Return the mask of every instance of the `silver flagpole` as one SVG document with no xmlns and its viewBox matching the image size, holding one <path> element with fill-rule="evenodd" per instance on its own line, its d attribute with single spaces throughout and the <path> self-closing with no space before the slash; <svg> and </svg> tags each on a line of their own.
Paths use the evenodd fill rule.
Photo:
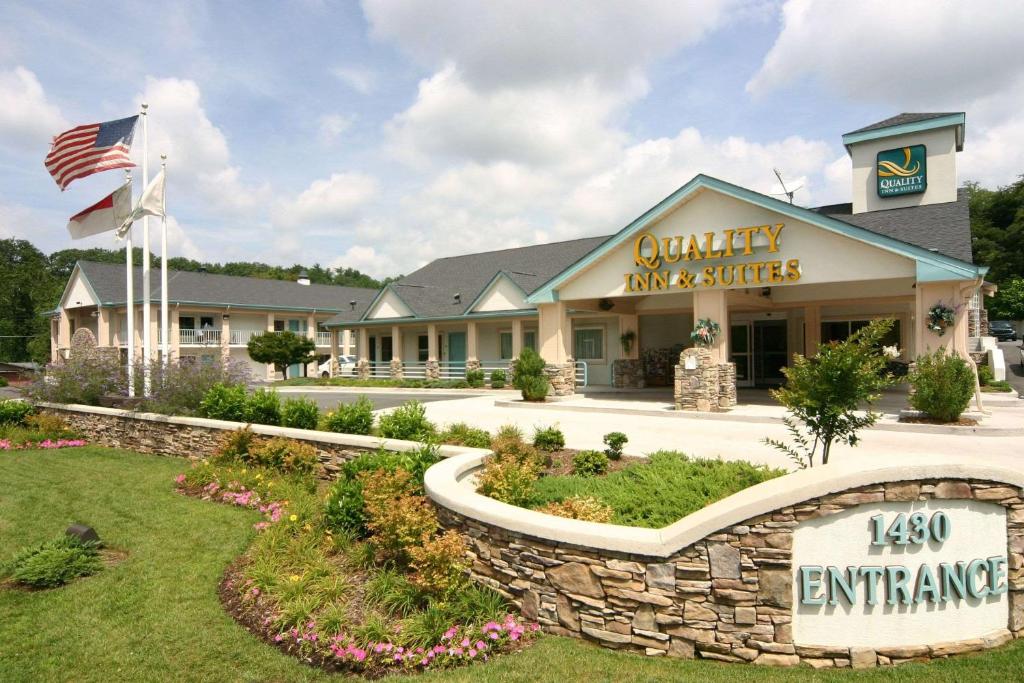
<svg viewBox="0 0 1024 683">
<path fill-rule="evenodd" d="M 166 190 L 166 154 L 162 154 L 161 172 L 163 173 L 163 182 L 164 186 L 161 198 L 162 202 L 161 211 L 162 216 L 161 221 L 161 306 L 160 313 L 162 363 L 165 369 L 169 362 L 169 335 L 168 302 L 168 267 L 167 226 L 165 198 Z"/>
<path fill-rule="evenodd" d="M 126 234 L 126 315 L 127 355 L 128 359 L 127 374 L 128 385 L 127 390 L 129 397 L 135 397 L 134 374 L 135 350 L 134 300 L 133 265 L 133 247 L 132 232 L 133 224 L 129 223 Z M 131 182 L 131 170 L 125 170 L 126 182 Z"/>
<path fill-rule="evenodd" d="M 143 395 L 149 397 L 151 389 L 151 379 L 150 366 L 152 359 L 151 311 L 150 300 L 151 295 L 150 270 L 150 241 L 148 221 L 148 216 L 143 216 L 143 266 L 142 270 L 143 286 L 142 304 L 143 308 Z M 143 128 L 143 160 L 142 164 L 143 184 L 143 193 L 148 187 L 149 182 L 148 169 L 148 103 L 141 103 L 141 113 Z"/>
</svg>

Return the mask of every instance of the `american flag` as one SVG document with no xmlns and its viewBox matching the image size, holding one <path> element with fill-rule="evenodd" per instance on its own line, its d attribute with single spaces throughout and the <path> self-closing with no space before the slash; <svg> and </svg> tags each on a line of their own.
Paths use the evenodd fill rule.
<svg viewBox="0 0 1024 683">
<path fill-rule="evenodd" d="M 46 167 L 62 191 L 74 180 L 102 171 L 135 166 L 128 157 L 138 115 L 127 118 L 96 124 L 78 126 L 55 137 L 50 150 L 44 161 Z"/>
</svg>

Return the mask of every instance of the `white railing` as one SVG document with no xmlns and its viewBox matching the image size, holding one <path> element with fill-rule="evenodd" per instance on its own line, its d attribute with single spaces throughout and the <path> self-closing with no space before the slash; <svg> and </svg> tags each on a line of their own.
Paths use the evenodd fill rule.
<svg viewBox="0 0 1024 683">
<path fill-rule="evenodd" d="M 390 362 L 384 361 L 369 361 L 370 378 L 390 378 L 391 374 L 390 366 Z"/>
<path fill-rule="evenodd" d="M 441 361 L 439 364 L 439 379 L 445 380 L 454 379 L 464 379 L 466 374 L 466 363 L 463 361 L 459 362 L 447 361 Z"/>
<path fill-rule="evenodd" d="M 255 337 L 266 334 L 266 330 L 231 330 L 230 335 L 230 344 L 237 346 L 247 346 L 250 340 Z"/>
<path fill-rule="evenodd" d="M 221 337 L 221 330 L 217 329 L 179 329 L 179 344 L 183 346 L 209 346 L 220 345 Z"/>
<path fill-rule="evenodd" d="M 316 340 L 315 342 L 317 346 L 330 346 L 331 338 L 331 332 L 326 332 L 316 331 Z"/>
<path fill-rule="evenodd" d="M 578 386 L 588 386 L 588 369 L 586 361 L 575 361 L 575 384 Z"/>
<path fill-rule="evenodd" d="M 403 378 L 416 379 L 426 379 L 426 363 L 422 362 L 404 362 L 402 371 L 403 373 Z"/>
</svg>

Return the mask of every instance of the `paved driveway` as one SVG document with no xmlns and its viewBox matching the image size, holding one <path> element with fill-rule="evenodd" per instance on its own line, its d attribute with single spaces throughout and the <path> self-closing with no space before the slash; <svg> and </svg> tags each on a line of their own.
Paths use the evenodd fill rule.
<svg viewBox="0 0 1024 683">
<path fill-rule="evenodd" d="M 329 409 L 334 407 L 339 403 L 354 403 L 360 395 L 366 396 L 373 404 L 375 410 L 385 409 L 395 407 L 411 400 L 415 400 L 424 403 L 462 399 L 467 398 L 466 394 L 453 393 L 449 394 L 432 392 L 412 393 L 368 392 L 364 394 L 359 394 L 357 390 L 335 391 L 318 390 L 312 391 L 300 391 L 291 390 L 281 393 L 282 400 L 294 396 L 305 396 L 314 400 L 321 409 Z"/>
<path fill-rule="evenodd" d="M 1006 365 L 1006 379 L 1017 392 L 1024 396 L 1024 368 L 1021 364 L 1021 358 L 1020 353 L 1022 342 L 1018 341 L 1016 342 L 1002 342 L 998 344 L 1003 352 Z"/>
</svg>

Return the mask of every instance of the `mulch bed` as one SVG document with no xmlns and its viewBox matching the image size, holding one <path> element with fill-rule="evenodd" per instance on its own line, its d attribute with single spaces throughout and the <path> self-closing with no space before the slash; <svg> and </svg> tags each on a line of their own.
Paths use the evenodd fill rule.
<svg viewBox="0 0 1024 683">
<path fill-rule="evenodd" d="M 946 426 L 978 426 L 978 419 L 961 417 L 957 420 L 952 422 L 948 422 L 928 417 L 900 417 L 898 421 L 902 423 L 923 424 Z"/>
<path fill-rule="evenodd" d="M 580 451 L 576 449 L 563 449 L 549 454 L 552 458 L 552 463 L 550 467 L 546 468 L 542 474 L 544 476 L 564 476 L 572 474 L 573 467 L 572 463 L 573 457 Z M 619 460 L 610 460 L 608 472 L 609 473 L 621 470 L 633 464 L 645 462 L 647 458 L 643 458 L 628 456 L 624 456 Z"/>
</svg>

